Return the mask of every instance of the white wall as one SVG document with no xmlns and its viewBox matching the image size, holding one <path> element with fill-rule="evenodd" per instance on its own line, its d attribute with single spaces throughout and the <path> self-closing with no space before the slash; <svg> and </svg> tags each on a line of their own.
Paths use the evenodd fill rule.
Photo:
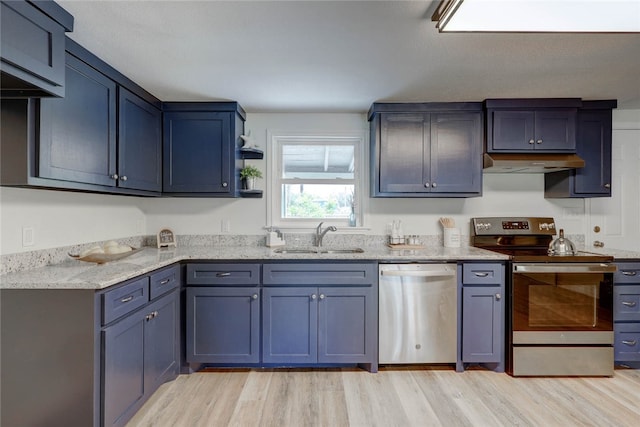
<svg viewBox="0 0 640 427">
<path fill-rule="evenodd" d="M 0 187 L 0 254 L 15 253 L 125 237 L 141 235 L 145 233 L 146 227 L 144 214 L 138 206 L 140 199 L 136 197 L 130 197 L 45 190 Z M 27 247 L 22 246 L 22 227 L 30 227 L 34 229 L 35 245 Z"/>
<path fill-rule="evenodd" d="M 1 187 L 0 192 L 0 255 L 143 234 L 154 234 L 162 227 L 170 227 L 178 234 L 218 234 L 222 232 L 222 222 L 229 221 L 231 234 L 261 234 L 267 220 L 267 198 L 254 199 L 144 198 Z M 367 199 L 366 225 L 370 234 L 385 234 L 385 224 L 394 219 L 402 219 L 405 234 L 436 234 L 440 232 L 438 217 L 453 216 L 464 233 L 468 233 L 469 218 L 477 216 L 506 215 L 551 216 L 569 234 L 588 234 L 588 216 L 583 199 L 544 200 L 544 178 L 542 174 L 484 174 L 483 197 L 463 199 Z M 368 123 L 364 114 L 257 114 L 248 114 L 246 128 L 251 131 L 257 145 L 267 153 L 267 131 L 331 132 L 368 130 Z M 614 123 L 640 124 L 640 110 L 614 112 Z M 35 246 L 22 248 L 22 229 L 26 226 L 35 228 Z M 251 161 L 265 170 L 270 159 L 265 154 L 265 161 Z M 266 180 L 261 180 L 258 185 L 264 189 Z"/>
</svg>

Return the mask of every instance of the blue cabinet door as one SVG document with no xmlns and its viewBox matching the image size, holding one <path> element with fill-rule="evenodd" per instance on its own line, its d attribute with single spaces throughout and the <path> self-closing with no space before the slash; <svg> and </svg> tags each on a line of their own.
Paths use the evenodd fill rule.
<svg viewBox="0 0 640 427">
<path fill-rule="evenodd" d="M 145 392 L 144 353 L 144 332 L 146 320 L 145 313 L 137 312 L 103 330 L 103 346 L 102 399 L 103 404 L 102 417 L 104 426 L 122 426 L 132 416 L 143 401 Z"/>
<path fill-rule="evenodd" d="M 493 150 L 516 151 L 526 151 L 535 149 L 535 136 L 534 132 L 535 120 L 534 112 L 530 111 L 493 111 L 489 116 L 493 122 L 492 134 L 488 136 L 491 142 L 490 146 Z"/>
<path fill-rule="evenodd" d="M 430 182 L 429 168 L 431 152 L 427 149 L 429 145 L 429 114 L 388 113 L 390 114 L 381 114 L 380 125 L 379 158 L 379 174 L 374 178 L 379 180 L 379 191 L 383 193 L 395 193 L 399 192 L 414 193 L 422 193 L 427 192 L 431 189 L 426 184 Z"/>
<path fill-rule="evenodd" d="M 289 364 L 312 364 L 317 362 L 318 338 L 318 289 L 311 287 L 289 287 L 285 288 L 263 288 L 263 318 L 262 325 L 263 347 L 262 359 L 264 363 Z"/>
<path fill-rule="evenodd" d="M 412 112 L 382 113 L 372 121 L 372 127 L 380 126 L 379 135 L 374 131 L 372 135 L 372 178 L 374 195 L 380 197 L 444 197 L 448 196 L 461 197 L 480 195 L 482 186 L 482 112 L 439 112 L 431 109 L 429 113 Z"/>
<path fill-rule="evenodd" d="M 324 287 L 318 289 L 318 363 L 370 363 L 374 361 L 377 350 L 377 302 L 371 287 Z"/>
<path fill-rule="evenodd" d="M 179 331 L 180 324 L 179 292 L 175 290 L 143 309 L 146 313 L 145 320 L 144 353 L 145 389 L 146 394 L 152 393 L 161 384 L 177 377 L 179 360 L 179 344 L 180 340 Z"/>
<path fill-rule="evenodd" d="M 431 166 L 430 179 L 432 192 L 445 193 L 475 193 L 479 195 L 482 190 L 482 118 L 481 113 L 465 113 L 451 114 L 431 114 Z"/>
<path fill-rule="evenodd" d="M 56 5 L 58 18 L 65 22 L 60 23 L 41 11 L 38 7 L 26 1 L 1 1 L 0 6 L 0 53 L 1 57 L 0 66 L 2 73 L 2 96 L 35 97 L 52 95 L 58 97 L 64 96 L 65 74 L 64 58 L 65 46 L 65 24 L 70 31 L 73 24 L 73 17 Z"/>
<path fill-rule="evenodd" d="M 504 338 L 502 333 L 503 329 L 503 300 L 500 295 L 501 287 L 470 286 L 464 286 L 462 290 L 463 301 L 462 330 L 462 361 L 474 363 L 493 362 L 502 362 L 502 351 Z"/>
<path fill-rule="evenodd" d="M 489 151 L 508 152 L 535 151 L 542 152 L 576 152 L 576 109 L 550 109 L 548 110 L 505 110 L 489 111 L 488 117 L 492 122 L 492 126 L 489 126 L 488 145 Z"/>
<path fill-rule="evenodd" d="M 232 195 L 235 191 L 234 165 L 235 153 L 235 141 L 231 140 L 232 130 L 232 113 L 200 112 L 169 112 L 164 114 L 163 153 L 163 192 L 170 193 L 205 193 L 223 195 Z"/>
<path fill-rule="evenodd" d="M 162 188 L 162 118 L 161 111 L 141 98 L 122 87 L 118 87 L 118 102 L 119 106 L 118 117 L 118 177 L 117 182 L 119 187 L 131 189 L 144 190 L 160 192 Z"/>
<path fill-rule="evenodd" d="M 40 104 L 40 128 L 37 173 L 38 177 L 109 186 L 116 186 L 114 176 L 116 172 L 116 84 L 111 80 L 74 56 L 66 54 L 66 93 L 63 99 L 41 99 Z"/>
<path fill-rule="evenodd" d="M 236 364 L 240 363 L 259 363 L 260 305 L 260 289 L 256 287 L 188 287 L 187 292 L 186 315 L 186 358 L 188 362 Z"/>
<path fill-rule="evenodd" d="M 576 152 L 576 126 L 577 110 L 572 109 L 570 110 L 562 110 L 536 111 L 535 116 L 535 150 L 549 152 Z"/>
<path fill-rule="evenodd" d="M 578 145 L 577 154 L 585 160 L 586 166 L 572 172 L 575 174 L 574 195 L 603 196 L 611 196 L 612 160 L 612 110 L 585 110 L 578 113 Z"/>
</svg>

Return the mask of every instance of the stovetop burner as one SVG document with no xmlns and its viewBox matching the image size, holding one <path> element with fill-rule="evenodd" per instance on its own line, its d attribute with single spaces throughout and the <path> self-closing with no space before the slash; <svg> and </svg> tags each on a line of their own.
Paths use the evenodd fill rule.
<svg viewBox="0 0 640 427">
<path fill-rule="evenodd" d="M 556 227 L 554 219 L 549 217 L 487 217 L 483 218 L 471 218 L 471 236 L 472 246 L 510 255 L 515 262 L 556 262 L 560 263 L 569 262 L 612 262 L 613 257 L 581 251 L 579 251 L 572 255 L 549 255 L 547 251 L 556 234 Z"/>
</svg>

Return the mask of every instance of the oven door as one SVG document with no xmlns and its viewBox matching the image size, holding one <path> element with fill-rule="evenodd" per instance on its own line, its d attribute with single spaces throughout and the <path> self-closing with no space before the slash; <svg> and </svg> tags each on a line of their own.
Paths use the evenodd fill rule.
<svg viewBox="0 0 640 427">
<path fill-rule="evenodd" d="M 513 263 L 512 268 L 512 344 L 583 345 L 611 345 L 613 341 L 613 273 L 616 269 L 616 265 L 604 263 Z"/>
</svg>

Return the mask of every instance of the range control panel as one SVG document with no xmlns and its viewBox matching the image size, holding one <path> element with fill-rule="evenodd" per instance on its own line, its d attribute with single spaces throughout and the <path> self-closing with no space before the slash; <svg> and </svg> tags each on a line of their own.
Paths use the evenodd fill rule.
<svg viewBox="0 0 640 427">
<path fill-rule="evenodd" d="M 472 218 L 471 223 L 472 235 L 556 235 L 556 226 L 553 218 L 543 217 L 486 217 L 484 218 Z"/>
</svg>

